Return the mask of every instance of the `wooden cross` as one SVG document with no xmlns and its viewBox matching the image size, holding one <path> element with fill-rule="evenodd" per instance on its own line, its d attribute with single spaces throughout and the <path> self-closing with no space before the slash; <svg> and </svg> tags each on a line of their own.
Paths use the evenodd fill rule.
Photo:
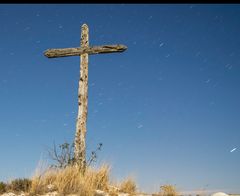
<svg viewBox="0 0 240 196">
<path fill-rule="evenodd" d="M 85 171 L 86 165 L 86 146 L 85 142 L 86 134 L 87 112 L 88 106 L 88 54 L 110 53 L 117 52 L 121 52 L 126 51 L 127 47 L 123 45 L 109 45 L 97 46 L 89 47 L 89 30 L 87 24 L 83 24 L 81 28 L 81 47 L 73 48 L 49 49 L 44 52 L 44 55 L 49 58 L 61 57 L 74 56 L 80 56 L 80 76 L 78 92 L 78 112 L 76 125 L 76 129 L 74 145 L 74 158 L 77 164 L 83 172 Z"/>
</svg>

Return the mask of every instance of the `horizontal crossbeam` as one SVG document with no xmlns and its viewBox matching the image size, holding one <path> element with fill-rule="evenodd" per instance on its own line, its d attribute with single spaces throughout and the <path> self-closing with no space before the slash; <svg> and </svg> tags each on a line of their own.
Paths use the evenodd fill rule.
<svg viewBox="0 0 240 196">
<path fill-rule="evenodd" d="M 63 57 L 72 56 L 79 56 L 83 54 L 94 54 L 105 53 L 122 52 L 126 50 L 128 48 L 124 45 L 105 45 L 101 46 L 85 47 L 70 48 L 54 49 L 49 49 L 44 52 L 44 55 L 49 58 Z"/>
</svg>

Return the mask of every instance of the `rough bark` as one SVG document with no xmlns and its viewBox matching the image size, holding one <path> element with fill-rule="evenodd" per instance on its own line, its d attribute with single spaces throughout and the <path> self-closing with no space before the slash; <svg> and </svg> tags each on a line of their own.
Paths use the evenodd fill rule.
<svg viewBox="0 0 240 196">
<path fill-rule="evenodd" d="M 44 55 L 49 58 L 63 57 L 72 56 L 77 56 L 88 53 L 89 55 L 94 54 L 105 53 L 122 52 L 126 50 L 127 48 L 126 46 L 122 45 L 104 45 L 102 46 L 92 46 L 94 47 L 83 46 L 75 48 L 71 48 L 53 49 L 49 49 L 44 52 Z"/>
<path fill-rule="evenodd" d="M 86 134 L 87 112 L 88 104 L 88 55 L 89 54 L 85 53 L 81 55 L 80 60 L 80 76 L 78 94 L 78 113 L 76 126 L 75 143 L 75 159 L 77 162 L 78 166 L 80 166 L 80 168 L 84 173 L 86 166 L 86 146 L 85 142 Z M 85 23 L 83 26 L 82 24 L 81 43 L 81 47 L 88 47 L 89 43 L 88 27 Z"/>
</svg>

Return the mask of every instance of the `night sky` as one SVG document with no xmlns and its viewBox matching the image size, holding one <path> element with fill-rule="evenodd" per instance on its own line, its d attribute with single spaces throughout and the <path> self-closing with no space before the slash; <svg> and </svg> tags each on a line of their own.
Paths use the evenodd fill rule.
<svg viewBox="0 0 240 196">
<path fill-rule="evenodd" d="M 47 151 L 55 143 L 60 144 L 74 140 L 77 111 L 77 96 L 80 67 L 80 56 L 49 59 L 42 54 L 46 49 L 53 48 L 79 47 L 81 25 L 85 23 L 89 26 L 90 46 L 109 44 L 124 44 L 129 48 L 123 53 L 89 55 L 89 89 L 87 133 L 87 150 L 88 154 L 97 147 L 98 142 L 103 142 L 102 151 L 98 153 L 98 164 L 106 162 L 111 165 L 113 178 L 120 180 L 130 175 L 134 177 L 140 190 L 148 192 L 157 192 L 162 184 L 174 184 L 179 191 L 198 190 L 223 191 L 229 193 L 240 192 L 240 40 L 240 5 L 183 4 L 179 5 L 157 4 L 146 5 L 136 4 L 68 4 L 56 5 L 52 4 L 16 5 L 0 4 L 0 11 L 0 181 L 6 181 L 19 177 L 31 177 L 40 160 L 48 160 Z"/>
</svg>

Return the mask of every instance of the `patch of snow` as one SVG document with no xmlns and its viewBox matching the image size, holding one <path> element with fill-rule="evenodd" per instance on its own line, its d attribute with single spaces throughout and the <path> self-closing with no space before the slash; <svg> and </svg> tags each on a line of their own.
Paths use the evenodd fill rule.
<svg viewBox="0 0 240 196">
<path fill-rule="evenodd" d="M 222 192 L 218 192 L 211 195 L 212 196 L 230 196 L 227 194 Z"/>
</svg>

